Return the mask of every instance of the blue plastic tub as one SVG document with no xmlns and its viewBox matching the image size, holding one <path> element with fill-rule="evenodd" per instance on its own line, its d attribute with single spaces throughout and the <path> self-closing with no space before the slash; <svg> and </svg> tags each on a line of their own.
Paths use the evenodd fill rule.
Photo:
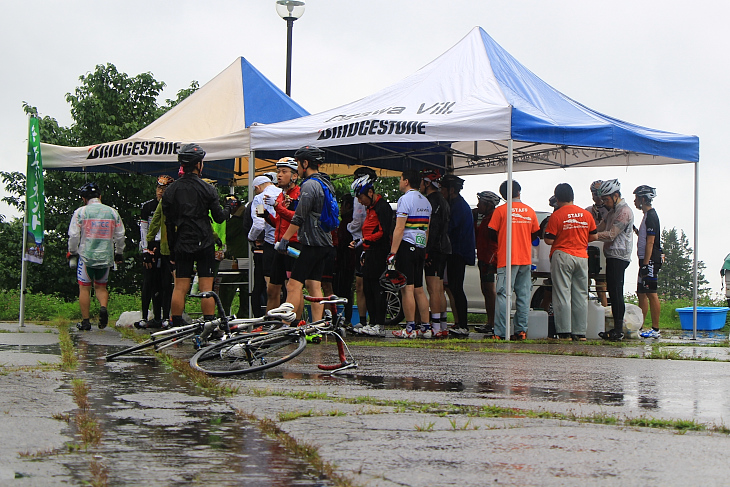
<svg viewBox="0 0 730 487">
<path fill-rule="evenodd" d="M 697 306 L 697 330 L 719 330 L 725 326 L 727 312 L 730 308 L 726 307 L 701 307 Z M 685 307 L 683 308 L 675 308 L 679 315 L 682 330 L 693 330 L 693 307 Z"/>
</svg>

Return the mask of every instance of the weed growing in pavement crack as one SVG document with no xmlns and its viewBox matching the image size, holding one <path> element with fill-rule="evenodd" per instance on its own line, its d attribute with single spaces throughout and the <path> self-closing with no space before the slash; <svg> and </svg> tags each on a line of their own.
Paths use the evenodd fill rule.
<svg viewBox="0 0 730 487">
<path fill-rule="evenodd" d="M 99 444 L 102 436 L 102 432 L 99 423 L 90 409 L 90 403 L 88 397 L 90 388 L 84 380 L 78 379 L 72 379 L 72 394 L 74 401 L 79 408 L 75 416 L 75 423 L 86 451 L 90 445 L 95 446 Z"/>
<path fill-rule="evenodd" d="M 275 439 L 294 455 L 306 461 L 316 469 L 321 474 L 332 480 L 337 487 L 357 487 L 350 478 L 336 472 L 334 465 L 323 460 L 319 454 L 318 448 L 310 444 L 303 442 L 299 442 L 277 426 L 275 422 L 269 419 L 259 419 L 255 415 L 247 413 L 239 409 L 236 412 L 237 415 L 251 422 L 256 423 L 262 432 Z"/>
<path fill-rule="evenodd" d="M 61 350 L 61 361 L 60 368 L 63 370 L 73 370 L 77 368 L 78 364 L 78 359 L 76 354 L 71 336 L 68 329 L 69 323 L 65 321 L 54 322 L 59 332 L 59 343 Z"/>
<path fill-rule="evenodd" d="M 427 423 L 425 422 L 420 425 L 415 425 L 415 427 L 416 431 L 423 432 L 432 432 L 435 425 L 435 423 L 433 422 L 429 422 Z"/>
<path fill-rule="evenodd" d="M 90 462 L 90 468 L 91 480 L 90 485 L 93 487 L 106 487 L 109 485 L 108 480 L 108 475 L 109 471 L 108 467 L 101 462 L 95 459 Z"/>
<path fill-rule="evenodd" d="M 487 418 L 523 418 L 548 419 L 620 426 L 638 426 L 654 428 L 666 428 L 681 431 L 707 431 L 730 435 L 730 427 L 723 425 L 706 425 L 692 421 L 684 420 L 656 420 L 652 418 L 622 418 L 601 413 L 594 413 L 582 416 L 574 413 L 561 413 L 504 407 L 493 405 L 474 406 L 466 405 L 430 403 L 420 403 L 413 401 L 380 399 L 367 396 L 358 396 L 353 398 L 332 396 L 321 393 L 312 393 L 313 398 L 349 404 L 367 404 L 380 407 L 391 407 L 395 413 L 401 413 L 409 411 L 444 416 L 455 414 Z M 249 393 L 262 397 L 269 395 L 294 397 L 305 400 L 309 394 L 300 391 L 293 393 L 286 391 L 275 391 L 260 389 L 251 389 Z M 451 426 L 456 429 L 454 422 Z"/>
</svg>

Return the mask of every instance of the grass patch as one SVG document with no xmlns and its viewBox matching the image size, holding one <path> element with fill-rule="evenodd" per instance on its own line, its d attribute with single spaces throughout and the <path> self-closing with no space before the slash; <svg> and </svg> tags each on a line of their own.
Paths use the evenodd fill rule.
<svg viewBox="0 0 730 487">
<path fill-rule="evenodd" d="M 707 425 L 690 420 L 657 419 L 644 417 L 638 418 L 624 418 L 603 413 L 594 413 L 584 416 L 572 414 L 504 407 L 493 405 L 472 406 L 466 405 L 431 403 L 422 403 L 413 401 L 380 399 L 369 396 L 361 396 L 346 398 L 325 395 L 317 393 L 316 398 L 342 403 L 367 405 L 381 407 L 392 407 L 397 412 L 416 412 L 441 416 L 460 415 L 471 417 L 494 418 L 517 418 L 548 419 L 620 426 L 637 426 L 655 428 L 673 429 L 679 431 L 709 431 L 730 435 L 730 427 L 723 425 Z M 286 391 L 272 391 L 265 389 L 252 389 L 249 393 L 262 397 L 269 395 L 274 396 L 296 396 L 300 399 L 307 397 L 300 394 L 293 394 Z M 298 412 L 296 417 L 302 417 L 308 415 L 325 415 L 314 413 L 310 410 L 304 413 Z M 457 429 L 457 420 L 450 420 L 453 429 Z M 467 429 L 471 423 L 467 421 L 460 429 Z M 374 415 L 384 411 L 375 410 Z M 428 423 L 424 423 L 424 431 Z"/>
<path fill-rule="evenodd" d="M 91 406 L 88 397 L 90 389 L 86 381 L 79 379 L 72 379 L 72 396 L 79 409 L 76 414 L 74 421 L 80 435 L 85 451 L 90 446 L 96 446 L 101 442 L 102 433 L 100 425 L 91 411 Z"/>
<path fill-rule="evenodd" d="M 78 367 L 78 360 L 72 338 L 69 332 L 69 322 L 62 320 L 56 320 L 54 323 L 59 333 L 59 344 L 61 351 L 61 361 L 60 368 L 67 371 L 74 370 Z"/>
<path fill-rule="evenodd" d="M 239 386 L 231 386 L 218 380 L 212 376 L 192 368 L 187 360 L 178 359 L 164 353 L 154 353 L 165 365 L 174 370 L 189 380 L 206 393 L 212 395 L 219 395 L 230 396 L 239 392 Z"/>
</svg>

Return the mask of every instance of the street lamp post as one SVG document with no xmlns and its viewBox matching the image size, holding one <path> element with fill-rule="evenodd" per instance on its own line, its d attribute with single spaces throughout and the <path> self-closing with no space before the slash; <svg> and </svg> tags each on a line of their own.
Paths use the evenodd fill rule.
<svg viewBox="0 0 730 487">
<path fill-rule="evenodd" d="M 292 33 L 294 21 L 298 19 L 304 14 L 305 6 L 305 2 L 301 0 L 276 0 L 276 10 L 280 17 L 284 19 L 287 23 L 287 52 L 286 75 L 286 92 L 287 96 L 291 96 L 291 69 L 292 47 Z"/>
</svg>

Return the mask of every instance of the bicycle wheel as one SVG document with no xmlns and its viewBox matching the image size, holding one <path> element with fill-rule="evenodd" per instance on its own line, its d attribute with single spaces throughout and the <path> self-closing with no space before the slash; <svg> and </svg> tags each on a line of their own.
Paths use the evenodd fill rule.
<svg viewBox="0 0 730 487">
<path fill-rule="evenodd" d="M 176 342 L 182 341 L 195 335 L 197 331 L 193 330 L 186 332 L 165 336 L 155 339 L 148 339 L 138 344 L 123 350 L 105 356 L 106 361 L 111 361 L 115 358 L 124 355 L 128 355 L 147 348 L 154 347 L 157 351 L 161 345 L 171 345 Z"/>
<path fill-rule="evenodd" d="M 285 362 L 299 355 L 305 349 L 306 341 L 304 334 L 295 333 L 273 334 L 263 332 L 257 336 L 245 335 L 232 338 L 205 348 L 197 352 L 190 360 L 191 368 L 216 376 L 225 376 L 250 373 L 273 367 Z"/>
</svg>

